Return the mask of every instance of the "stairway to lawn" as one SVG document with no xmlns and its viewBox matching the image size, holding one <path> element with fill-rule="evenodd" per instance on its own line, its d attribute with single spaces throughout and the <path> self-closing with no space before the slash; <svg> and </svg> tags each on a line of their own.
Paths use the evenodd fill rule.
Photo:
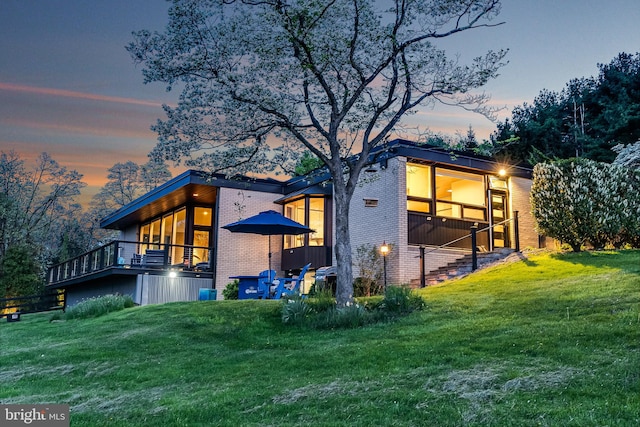
<svg viewBox="0 0 640 427">
<path fill-rule="evenodd" d="M 428 286 L 438 284 L 446 280 L 463 277 L 472 272 L 472 254 L 470 253 L 435 270 L 426 273 L 425 278 L 425 284 Z M 477 264 L 478 270 L 488 266 L 504 259 L 515 252 L 512 248 L 504 248 L 489 252 L 477 252 Z M 411 287 L 420 287 L 420 278 L 411 280 Z"/>
</svg>

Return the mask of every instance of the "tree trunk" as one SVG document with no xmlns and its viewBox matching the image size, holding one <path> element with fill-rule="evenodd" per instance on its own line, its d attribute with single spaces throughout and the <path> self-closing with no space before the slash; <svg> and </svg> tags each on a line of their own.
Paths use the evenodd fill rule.
<svg viewBox="0 0 640 427">
<path fill-rule="evenodd" d="M 334 191 L 336 235 L 335 253 L 337 262 L 337 279 L 336 298 L 338 306 L 344 306 L 353 301 L 352 251 L 351 246 L 349 226 L 349 214 L 351 195 L 342 181 L 336 183 L 334 179 Z"/>
</svg>

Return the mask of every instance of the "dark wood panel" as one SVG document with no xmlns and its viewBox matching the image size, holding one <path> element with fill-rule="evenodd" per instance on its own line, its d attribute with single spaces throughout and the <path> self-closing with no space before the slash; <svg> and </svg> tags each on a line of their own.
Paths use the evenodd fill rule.
<svg viewBox="0 0 640 427">
<path fill-rule="evenodd" d="M 314 270 L 320 267 L 331 265 L 331 248 L 324 246 L 306 246 L 295 248 L 282 250 L 282 270 L 296 270 L 301 268 L 308 263 L 312 263 L 310 269 Z"/>
<path fill-rule="evenodd" d="M 477 223 L 480 229 L 487 227 L 487 223 L 440 217 L 424 214 L 408 212 L 408 243 L 414 245 L 420 245 L 439 246 L 445 244 L 469 234 L 472 226 Z M 477 245 L 489 249 L 489 237 L 488 230 L 477 234 Z M 471 238 L 468 237 L 448 246 L 458 248 L 471 249 Z"/>
</svg>

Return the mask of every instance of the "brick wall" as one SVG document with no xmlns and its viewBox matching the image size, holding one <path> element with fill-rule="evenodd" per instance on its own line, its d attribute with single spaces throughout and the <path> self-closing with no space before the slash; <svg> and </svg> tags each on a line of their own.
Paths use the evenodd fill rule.
<svg viewBox="0 0 640 427">
<path fill-rule="evenodd" d="M 385 169 L 377 166 L 378 171 L 373 173 L 362 171 L 360 182 L 354 193 L 351 204 L 349 220 L 353 261 L 355 262 L 356 249 L 362 245 L 374 245 L 378 247 L 384 242 L 392 246 L 392 250 L 387 259 L 387 275 L 389 283 L 397 282 L 400 272 L 398 248 L 402 241 L 401 230 L 406 230 L 406 215 L 405 202 L 401 202 L 400 175 L 404 178 L 404 173 L 399 174 L 400 164 L 398 157 L 389 160 Z M 377 200 L 377 206 L 371 207 L 365 205 L 365 200 Z M 354 265 L 353 273 L 356 278 L 359 274 L 358 267 Z"/>
<path fill-rule="evenodd" d="M 510 187 L 510 204 L 513 216 L 513 211 L 518 211 L 519 218 L 520 250 L 528 247 L 535 248 L 539 248 L 539 238 L 538 234 L 535 230 L 535 221 L 531 213 L 530 196 L 532 181 L 528 179 L 516 177 L 511 177 L 509 181 Z M 511 238 L 515 243 L 513 227 L 511 227 Z"/>
<path fill-rule="evenodd" d="M 272 202 L 280 196 L 276 194 L 226 188 L 219 188 L 218 222 L 217 226 L 218 240 L 215 244 L 217 253 L 217 263 L 215 287 L 218 291 L 217 295 L 218 299 L 222 299 L 222 290 L 234 279 L 229 279 L 230 276 L 243 275 L 255 275 L 268 268 L 269 238 L 271 242 L 271 248 L 272 256 L 271 265 L 278 275 L 283 274 L 278 269 L 280 265 L 282 242 L 282 236 L 267 236 L 239 233 L 233 233 L 220 227 L 257 214 L 266 210 L 273 210 L 282 213 L 282 206 Z"/>
</svg>

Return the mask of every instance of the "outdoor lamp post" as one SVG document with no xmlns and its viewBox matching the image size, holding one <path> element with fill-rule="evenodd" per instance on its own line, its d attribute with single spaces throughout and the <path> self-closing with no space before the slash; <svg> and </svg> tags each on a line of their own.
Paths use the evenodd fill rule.
<svg viewBox="0 0 640 427">
<path fill-rule="evenodd" d="M 389 252 L 389 247 L 386 243 L 386 241 L 383 241 L 383 243 L 380 247 L 380 253 L 382 254 L 383 258 L 383 267 L 384 289 L 386 295 L 387 287 L 387 264 L 386 257 Z"/>
</svg>

